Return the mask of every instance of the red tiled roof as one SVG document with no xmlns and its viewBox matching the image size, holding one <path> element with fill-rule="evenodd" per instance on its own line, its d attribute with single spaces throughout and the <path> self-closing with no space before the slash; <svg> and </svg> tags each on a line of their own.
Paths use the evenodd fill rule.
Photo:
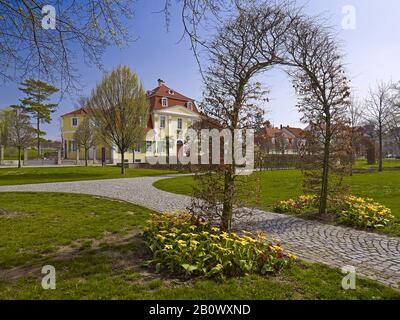
<svg viewBox="0 0 400 320">
<path fill-rule="evenodd" d="M 80 108 L 75 110 L 68 113 L 62 115 L 61 117 L 73 115 L 83 115 L 89 113 L 89 109 L 87 108 L 82 107 Z"/>
<path fill-rule="evenodd" d="M 265 129 L 264 133 L 266 137 L 274 137 L 274 135 L 281 132 L 282 131 L 278 128 L 265 128 L 264 131 Z"/>
<path fill-rule="evenodd" d="M 286 127 L 286 129 L 292 133 L 297 137 L 301 137 L 303 134 L 303 129 L 299 128 L 290 127 Z"/>
<path fill-rule="evenodd" d="M 155 110 L 166 109 L 170 107 L 181 106 L 186 107 L 186 102 L 192 102 L 192 111 L 198 113 L 194 100 L 185 96 L 182 94 L 171 89 L 164 84 L 148 92 L 147 96 L 150 102 L 150 110 Z M 86 114 L 90 112 L 88 108 L 83 107 L 70 112 L 63 115 L 61 117 L 73 115 L 82 115 Z M 161 103 L 162 96 L 168 98 L 168 107 L 163 107 Z"/>
</svg>

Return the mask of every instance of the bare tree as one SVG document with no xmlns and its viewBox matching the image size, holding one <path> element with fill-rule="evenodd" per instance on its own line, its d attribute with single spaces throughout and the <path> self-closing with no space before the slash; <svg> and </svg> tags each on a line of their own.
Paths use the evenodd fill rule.
<svg viewBox="0 0 400 320">
<path fill-rule="evenodd" d="M 352 163 L 353 165 L 357 157 L 357 148 L 360 144 L 360 139 L 361 139 L 359 127 L 362 123 L 362 109 L 360 101 L 356 97 L 352 96 L 348 105 L 348 116 L 351 128 L 351 148 L 353 149 L 352 156 Z M 351 176 L 352 174 L 352 168 L 351 170 Z"/>
<path fill-rule="evenodd" d="M 33 144 L 34 140 L 35 129 L 32 127 L 29 116 L 22 106 L 15 105 L 11 106 L 12 110 L 10 114 L 9 122 L 9 143 L 18 149 L 18 168 L 21 168 L 21 150 Z"/>
<path fill-rule="evenodd" d="M 94 64 L 102 68 L 101 57 L 105 48 L 110 45 L 122 46 L 128 43 L 131 39 L 124 22 L 133 15 L 133 1 L 123 0 L 117 0 L 111 1 L 103 0 L 65 1 L 57 0 L 49 2 L 55 9 L 55 30 L 48 30 L 43 27 L 51 17 L 51 13 L 48 8 L 44 7 L 45 3 L 34 0 L 28 0 L 6 1 L 0 0 L 0 77 L 4 79 L 22 79 L 30 76 L 37 77 L 40 73 L 40 77 L 53 83 L 61 82 L 63 89 L 76 85 L 77 73 L 73 66 L 77 58 L 83 57 L 85 62 Z"/>
<path fill-rule="evenodd" d="M 79 147 L 82 147 L 84 151 L 85 162 L 85 166 L 88 166 L 88 153 L 90 148 L 94 147 L 96 143 L 95 134 L 95 129 L 93 123 L 90 118 L 86 117 L 85 118 L 78 127 L 74 134 L 74 139 L 76 140 L 78 147 L 79 145 L 77 152 L 79 152 Z"/>
<path fill-rule="evenodd" d="M 141 142 L 144 136 L 147 123 L 149 108 L 149 103 L 145 91 L 136 74 L 130 70 L 128 66 L 119 66 L 110 73 L 106 75 L 93 91 L 91 96 L 87 104 L 95 126 L 98 128 L 102 140 L 116 146 L 121 154 L 121 174 L 125 173 L 124 155 L 129 149 L 134 147 Z"/>
<path fill-rule="evenodd" d="M 14 1 L 0 0 L 0 80 L 21 80 L 28 77 L 39 77 L 54 84 L 58 84 L 62 91 L 78 87 L 79 74 L 74 67 L 75 62 L 83 56 L 85 63 L 93 64 L 103 70 L 102 56 L 105 49 L 111 45 L 123 47 L 135 40 L 130 33 L 127 24 L 133 17 L 135 1 L 127 0 L 92 0 L 70 1 L 55 0 L 47 3 L 55 8 L 55 16 L 45 3 L 34 0 L 18 0 Z M 218 21 L 221 13 L 236 8 L 247 1 L 241 0 L 176 0 L 181 12 L 181 20 L 184 27 L 184 35 L 188 35 L 194 47 L 201 42 L 199 35 L 202 23 L 209 23 L 212 18 Z M 165 16 L 167 30 L 170 24 L 172 0 L 164 0 L 164 6 L 159 12 Z M 47 29 L 48 22 L 54 19 L 55 30 Z"/>
<path fill-rule="evenodd" d="M 383 138 L 385 134 L 389 128 L 389 123 L 392 112 L 392 105 L 393 84 L 391 83 L 380 82 L 374 89 L 370 88 L 369 95 L 365 102 L 366 109 L 365 112 L 365 117 L 374 127 L 375 132 L 378 138 L 378 171 L 381 172 L 383 171 Z"/>
<path fill-rule="evenodd" d="M 282 53 L 283 36 L 289 27 L 293 16 L 286 14 L 284 6 L 272 5 L 266 5 L 260 8 L 250 5 L 241 9 L 238 15 L 230 20 L 221 28 L 213 41 L 207 45 L 210 63 L 205 75 L 205 85 L 204 98 L 201 107 L 202 111 L 217 122 L 221 127 L 229 130 L 232 137 L 235 130 L 240 129 L 256 129 L 259 125 L 260 116 L 263 112 L 259 102 L 267 102 L 266 95 L 268 91 L 258 82 L 254 80 L 255 76 L 267 70 L 275 64 L 282 63 Z M 226 164 L 220 167 L 221 171 L 219 175 L 223 182 L 213 184 L 220 188 L 211 196 L 222 194 L 218 201 L 221 207 L 220 224 L 222 229 L 229 231 L 232 225 L 233 208 L 244 202 L 242 198 L 236 194 L 239 188 L 235 186 L 237 179 L 235 159 L 232 159 L 232 164 Z M 202 199 L 206 202 L 215 203 L 215 199 Z M 233 142 L 231 152 L 232 156 L 236 151 Z M 205 179 L 210 176 L 204 175 Z M 203 191 L 203 195 L 208 193 Z"/>
<path fill-rule="evenodd" d="M 348 83 L 342 63 L 342 58 L 334 37 L 328 28 L 323 27 L 323 24 L 313 19 L 304 19 L 299 19 L 287 35 L 286 47 L 289 58 L 293 66 L 289 71 L 293 81 L 294 87 L 299 97 L 298 108 L 303 115 L 301 121 L 311 125 L 313 138 L 319 140 L 314 146 L 322 146 L 318 151 L 314 151 L 320 161 L 316 163 L 314 169 L 320 169 L 319 179 L 319 211 L 321 215 L 326 213 L 329 188 L 330 173 L 334 168 L 335 163 L 332 158 L 333 144 L 342 133 L 344 125 L 347 121 L 346 113 L 350 94 Z M 312 181 L 316 182 L 316 177 L 312 176 Z"/>
<path fill-rule="evenodd" d="M 390 134 L 394 141 L 394 143 L 399 154 L 400 154 L 400 84 L 397 84 L 393 86 L 393 90 L 394 90 L 393 94 L 391 97 L 391 112 L 389 116 L 389 130 Z"/>
</svg>

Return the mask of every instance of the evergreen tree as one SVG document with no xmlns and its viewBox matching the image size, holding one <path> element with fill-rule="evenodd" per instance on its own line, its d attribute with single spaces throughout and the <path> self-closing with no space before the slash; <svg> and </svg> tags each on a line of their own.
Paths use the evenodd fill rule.
<svg viewBox="0 0 400 320">
<path fill-rule="evenodd" d="M 35 120 L 36 124 L 36 135 L 37 141 L 38 159 L 40 156 L 40 140 L 41 136 L 45 135 L 45 132 L 40 130 L 40 125 L 44 123 L 50 123 L 52 119 L 51 120 L 51 115 L 55 110 L 58 104 L 52 104 L 46 103 L 49 99 L 52 94 L 58 92 L 58 89 L 50 84 L 40 80 L 32 79 L 28 79 L 21 83 L 22 87 L 18 88 L 26 94 L 26 97 L 20 100 L 23 106 L 28 113 L 32 115 Z"/>
</svg>

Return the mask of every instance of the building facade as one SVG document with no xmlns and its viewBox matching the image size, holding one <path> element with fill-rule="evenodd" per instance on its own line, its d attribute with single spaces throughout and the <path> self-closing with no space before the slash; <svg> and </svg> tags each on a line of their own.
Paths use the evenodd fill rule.
<svg viewBox="0 0 400 320">
<path fill-rule="evenodd" d="M 280 128 L 272 127 L 267 123 L 256 136 L 256 144 L 264 150 L 268 154 L 298 154 L 299 149 L 300 145 L 304 140 L 304 133 L 303 129 L 287 126 L 280 126 Z"/>
<path fill-rule="evenodd" d="M 133 149 L 123 155 L 126 163 L 147 163 L 147 156 L 157 156 L 176 157 L 181 148 L 184 146 L 186 133 L 189 128 L 197 121 L 201 119 L 195 101 L 168 87 L 165 82 L 159 79 L 158 86 L 154 89 L 147 92 L 150 108 L 149 113 L 149 117 L 146 130 L 148 134 L 146 139 L 141 143 L 131 148 Z M 79 109 L 63 115 L 61 118 L 61 134 L 63 143 L 64 159 L 71 160 L 77 160 L 78 155 L 77 150 L 79 149 L 74 138 L 74 133 L 84 118 L 88 116 L 88 110 L 84 108 Z M 121 162 L 121 155 L 116 147 L 99 144 L 89 152 L 89 159 L 98 162 L 103 160 L 107 163 L 111 163 L 116 164 Z M 79 159 L 83 159 L 84 155 L 82 151 L 79 154 Z"/>
</svg>

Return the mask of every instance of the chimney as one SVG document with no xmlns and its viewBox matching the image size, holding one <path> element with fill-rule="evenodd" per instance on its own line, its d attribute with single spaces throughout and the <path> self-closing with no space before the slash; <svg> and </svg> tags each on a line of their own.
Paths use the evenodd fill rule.
<svg viewBox="0 0 400 320">
<path fill-rule="evenodd" d="M 164 85 L 165 85 L 165 84 L 164 80 L 160 79 L 158 79 L 158 86 L 160 87 Z"/>
</svg>

